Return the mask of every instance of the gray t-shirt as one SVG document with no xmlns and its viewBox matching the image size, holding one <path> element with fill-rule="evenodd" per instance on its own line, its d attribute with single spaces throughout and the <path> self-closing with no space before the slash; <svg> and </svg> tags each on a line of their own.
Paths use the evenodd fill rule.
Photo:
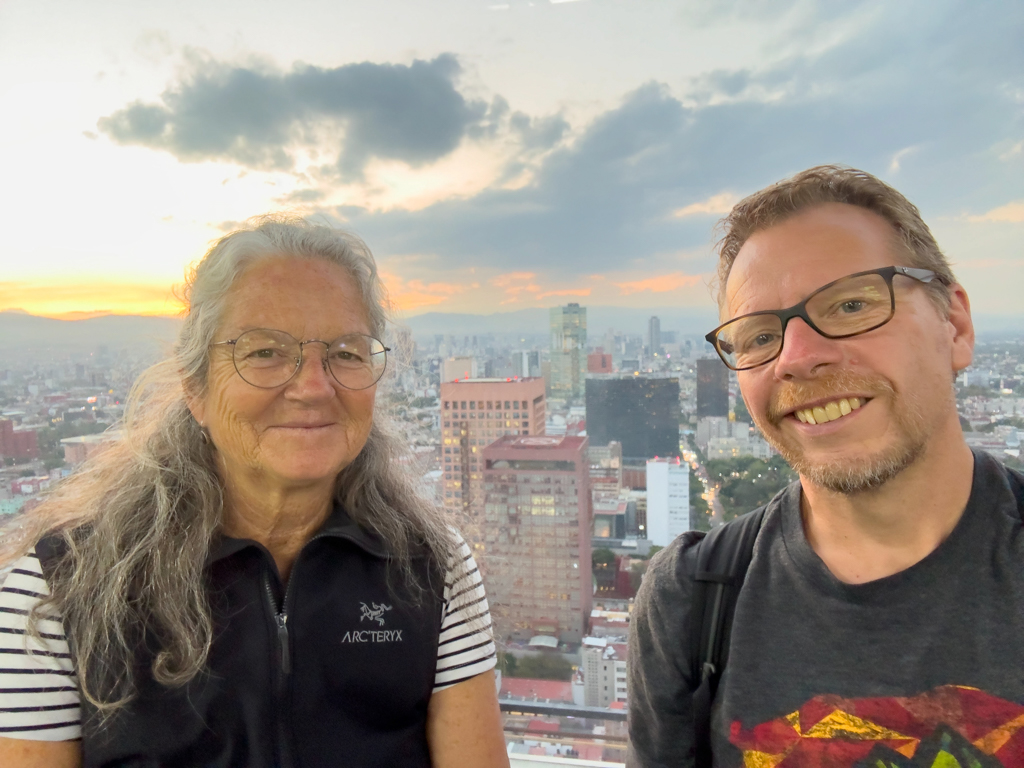
<svg viewBox="0 0 1024 768">
<path fill-rule="evenodd" d="M 828 766 L 832 768 L 946 766 L 1024 766 L 1024 539 L 1021 515 L 1003 468 L 987 454 L 976 453 L 972 492 L 964 513 L 951 535 L 931 554 L 907 570 L 866 584 L 850 585 L 838 581 L 809 546 L 801 524 L 799 483 L 781 492 L 768 507 L 736 610 L 728 660 L 712 710 L 714 766 Z M 692 766 L 692 720 L 690 708 L 689 601 L 696 556 L 690 539 L 680 538 L 653 559 L 635 603 L 629 649 L 629 711 L 631 744 L 627 765 L 646 768 Z"/>
</svg>

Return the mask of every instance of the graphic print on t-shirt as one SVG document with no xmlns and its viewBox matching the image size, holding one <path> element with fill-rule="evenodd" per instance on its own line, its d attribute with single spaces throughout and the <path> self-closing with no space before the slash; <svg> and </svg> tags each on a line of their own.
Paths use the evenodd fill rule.
<svg viewBox="0 0 1024 768">
<path fill-rule="evenodd" d="M 913 697 L 894 697 L 849 699 L 833 695 L 818 695 L 788 715 L 744 730 L 739 720 L 731 724 L 730 741 L 743 752 L 744 768 L 794 768 L 798 766 L 820 766 L 830 768 L 1024 768 L 1024 707 L 969 687 L 947 685 Z"/>
</svg>

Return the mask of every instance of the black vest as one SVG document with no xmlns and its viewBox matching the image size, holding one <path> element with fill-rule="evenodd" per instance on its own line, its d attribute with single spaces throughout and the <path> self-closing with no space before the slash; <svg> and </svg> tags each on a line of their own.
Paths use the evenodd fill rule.
<svg viewBox="0 0 1024 768">
<path fill-rule="evenodd" d="M 426 555 L 413 560 L 419 576 L 432 586 L 418 602 L 395 596 L 386 583 L 387 555 L 381 541 L 356 526 L 339 507 L 303 549 L 294 563 L 285 594 L 270 554 L 259 543 L 224 538 L 210 556 L 208 578 L 215 633 L 206 671 L 182 688 L 169 688 L 154 682 L 150 671 L 157 642 L 150 636 L 140 644 L 136 665 L 137 697 L 101 729 L 90 704 L 82 702 L 84 768 L 192 766 L 207 768 L 334 768 L 341 766 L 430 767 L 425 725 L 434 677 L 442 608 L 443 575 Z M 36 546 L 45 574 L 51 573 L 61 550 L 53 538 Z"/>
</svg>

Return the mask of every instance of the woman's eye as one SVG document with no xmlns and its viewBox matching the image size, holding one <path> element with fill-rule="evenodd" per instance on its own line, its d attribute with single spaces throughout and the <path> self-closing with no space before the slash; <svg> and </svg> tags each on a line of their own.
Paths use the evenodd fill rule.
<svg viewBox="0 0 1024 768">
<path fill-rule="evenodd" d="M 340 350 L 334 353 L 334 358 L 341 362 L 361 362 L 362 358 L 356 353 L 346 350 Z"/>
</svg>

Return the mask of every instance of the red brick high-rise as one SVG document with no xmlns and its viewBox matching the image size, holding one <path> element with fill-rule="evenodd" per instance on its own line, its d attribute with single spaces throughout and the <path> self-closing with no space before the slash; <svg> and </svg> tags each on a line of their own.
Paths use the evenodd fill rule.
<svg viewBox="0 0 1024 768">
<path fill-rule="evenodd" d="M 518 437 L 507 435 L 484 449 L 484 520 L 487 587 L 498 639 L 526 640 L 535 635 L 556 636 L 561 642 L 578 643 L 584 636 L 592 602 L 590 469 L 586 451 L 587 437 L 575 436 L 558 437 L 550 436 Z"/>
<path fill-rule="evenodd" d="M 505 435 L 519 436 L 544 434 L 546 415 L 544 380 L 540 377 L 504 379 L 492 378 L 442 382 L 440 389 L 441 409 L 443 486 L 444 506 L 449 511 L 476 554 L 483 555 L 482 530 L 478 516 L 482 508 L 483 448 Z"/>
</svg>

